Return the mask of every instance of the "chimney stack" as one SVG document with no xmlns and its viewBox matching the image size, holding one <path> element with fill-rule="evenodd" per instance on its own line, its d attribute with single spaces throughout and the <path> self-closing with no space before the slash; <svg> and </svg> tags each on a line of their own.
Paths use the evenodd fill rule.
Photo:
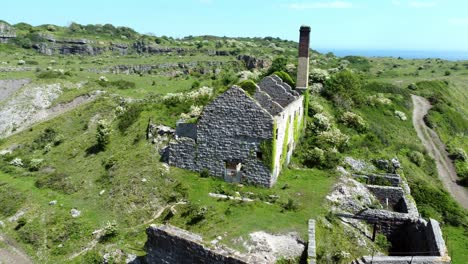
<svg viewBox="0 0 468 264">
<path fill-rule="evenodd" d="M 308 88 L 309 68 L 309 48 L 310 26 L 302 26 L 300 27 L 299 50 L 298 54 L 299 56 L 298 61 L 297 76 L 296 89 L 302 93 Z"/>
</svg>

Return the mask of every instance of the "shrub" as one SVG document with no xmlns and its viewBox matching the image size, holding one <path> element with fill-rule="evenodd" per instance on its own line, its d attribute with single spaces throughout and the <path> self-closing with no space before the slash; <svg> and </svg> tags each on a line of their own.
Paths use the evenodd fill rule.
<svg viewBox="0 0 468 264">
<path fill-rule="evenodd" d="M 209 170 L 205 168 L 206 169 L 203 169 L 200 173 L 200 177 L 203 178 L 207 178 L 211 175 L 210 174 Z"/>
<path fill-rule="evenodd" d="M 266 74 L 267 75 L 269 75 L 275 72 L 280 71 L 286 71 L 287 69 L 287 59 L 283 57 L 276 57 L 272 62 L 272 64 L 268 70 Z"/>
<path fill-rule="evenodd" d="M 306 150 L 304 154 L 303 153 L 304 165 L 306 165 L 308 167 L 310 167 L 321 166 L 325 160 L 325 153 L 322 149 L 315 147 L 312 149 L 310 149 Z"/>
<path fill-rule="evenodd" d="M 285 82 L 291 87 L 293 88 L 295 87 L 295 83 L 294 81 L 287 72 L 283 71 L 275 71 L 273 74 L 277 75 L 280 78 Z"/>
<path fill-rule="evenodd" d="M 330 120 L 326 115 L 321 113 L 318 113 L 313 115 L 313 120 L 312 127 L 316 132 L 323 131 L 327 131 L 331 128 L 331 124 Z"/>
<path fill-rule="evenodd" d="M 43 162 L 43 159 L 31 159 L 30 163 L 29 161 L 29 165 L 28 167 L 30 171 L 38 171 L 40 168 Z"/>
<path fill-rule="evenodd" d="M 287 202 L 282 204 L 282 212 L 287 211 L 295 211 L 299 210 L 299 207 L 296 201 L 290 198 L 289 197 Z"/>
<path fill-rule="evenodd" d="M 453 160 L 467 161 L 468 159 L 468 157 L 464 149 L 460 148 L 453 148 L 450 152 L 450 158 Z"/>
<path fill-rule="evenodd" d="M 311 101 L 308 105 L 308 113 L 311 117 L 312 116 L 316 114 L 321 113 L 324 111 L 323 106 L 319 104 L 319 103 L 315 101 Z"/>
<path fill-rule="evenodd" d="M 444 72 L 445 77 L 446 76 L 450 76 L 451 75 L 451 71 L 447 70 Z"/>
<path fill-rule="evenodd" d="M 330 80 L 330 75 L 327 70 L 319 69 L 320 68 L 315 68 L 310 70 L 309 79 L 310 77 L 310 82 L 315 83 L 325 83 L 329 78 Z"/>
<path fill-rule="evenodd" d="M 347 126 L 355 129 L 360 132 L 362 132 L 366 130 L 368 126 L 362 117 L 354 113 L 350 112 L 346 112 L 342 115 L 341 120 L 346 126 Z"/>
<path fill-rule="evenodd" d="M 388 240 L 385 235 L 381 234 L 377 234 L 376 239 L 375 237 L 375 242 L 384 252 L 388 252 L 390 250 L 391 246 L 391 242 L 389 241 Z"/>
<path fill-rule="evenodd" d="M 38 188 L 49 188 L 66 194 L 70 194 L 74 193 L 78 190 L 76 186 L 73 184 L 71 179 L 67 174 L 54 172 L 54 173 L 42 175 L 36 180 L 35 185 Z"/>
<path fill-rule="evenodd" d="M 255 94 L 257 87 L 255 83 L 251 80 L 246 80 L 239 83 L 239 86 L 250 95 L 253 96 Z"/>
<path fill-rule="evenodd" d="M 21 192 L 14 188 L 10 186 L 0 182 L 0 215 L 2 215 L 6 217 L 13 215 L 19 210 L 26 199 L 26 196 Z"/>
<path fill-rule="evenodd" d="M 104 242 L 109 240 L 116 236 L 118 234 L 117 223 L 114 221 L 110 222 L 109 220 L 104 227 L 103 229 L 103 233 L 100 239 L 101 242 Z"/>
<path fill-rule="evenodd" d="M 97 126 L 96 137 L 97 141 L 97 145 L 99 149 L 104 150 L 109 143 L 111 131 L 111 127 L 109 122 L 105 120 L 102 119 L 98 121 Z"/>
<path fill-rule="evenodd" d="M 117 126 L 118 130 L 122 133 L 125 133 L 129 127 L 133 125 L 139 118 L 140 115 L 143 110 L 143 108 L 141 104 L 133 104 L 129 106 L 129 108 L 120 115 L 119 114 Z"/>
<path fill-rule="evenodd" d="M 417 84 L 413 83 L 412 82 L 409 86 L 408 84 L 408 89 L 413 90 L 417 90 L 418 88 Z"/>
<path fill-rule="evenodd" d="M 415 151 L 410 151 L 412 152 L 408 152 L 407 157 L 408 155 L 409 160 L 415 164 L 420 167 L 425 163 L 425 159 L 423 154 L 421 152 Z"/>
<path fill-rule="evenodd" d="M 344 107 L 347 108 L 351 107 L 355 104 L 359 105 L 363 102 L 361 90 L 362 82 L 359 76 L 349 71 L 345 70 L 338 73 L 334 75 L 328 80 L 327 80 L 324 88 L 322 92 L 325 97 L 333 101 L 336 106 Z"/>
<path fill-rule="evenodd" d="M 335 147 L 339 149 L 340 149 L 347 145 L 349 138 L 348 136 L 342 133 L 339 129 L 335 128 L 333 128 L 328 131 L 324 131 L 320 132 L 317 136 L 317 145 L 322 148 L 327 149 L 333 148 Z"/>
</svg>

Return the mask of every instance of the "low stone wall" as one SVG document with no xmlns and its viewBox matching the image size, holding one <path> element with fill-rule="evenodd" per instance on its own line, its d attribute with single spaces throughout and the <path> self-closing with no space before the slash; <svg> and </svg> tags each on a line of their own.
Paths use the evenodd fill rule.
<svg viewBox="0 0 468 264">
<path fill-rule="evenodd" d="M 381 256 L 365 256 L 364 258 L 363 256 L 364 263 L 383 264 L 406 264 L 410 263 L 415 264 L 444 264 L 451 263 L 450 258 L 436 257 L 417 257 L 405 256 L 401 257 Z"/>
<path fill-rule="evenodd" d="M 200 236 L 176 227 L 168 225 L 159 226 L 151 225 L 147 230 L 148 239 L 145 245 L 147 254 L 141 262 L 146 263 L 152 263 L 171 264 L 175 263 L 184 264 L 198 263 L 229 264 L 245 264 L 250 262 L 247 258 L 236 251 L 225 248 L 212 249 L 204 246 Z"/>
<path fill-rule="evenodd" d="M 308 253 L 308 263 L 311 264 L 315 264 L 316 262 L 316 244 L 315 229 L 316 223 L 314 219 L 310 219 L 308 223 L 308 231 L 309 237 L 307 253 Z"/>
<path fill-rule="evenodd" d="M 383 184 L 379 184 L 384 182 L 394 187 L 398 187 L 402 181 L 400 176 L 397 174 L 367 174 L 363 175 L 359 174 L 352 174 L 353 177 L 358 178 L 362 178 L 366 179 L 366 184 L 377 185 L 381 185 Z"/>
<path fill-rule="evenodd" d="M 382 186 L 372 185 L 368 185 L 366 186 L 381 203 L 385 208 L 388 202 L 388 207 L 395 211 L 400 212 L 406 213 L 408 211 L 398 210 L 404 208 L 406 209 L 406 205 L 402 206 L 401 207 L 401 203 L 404 203 L 404 193 L 401 187 Z"/>
</svg>

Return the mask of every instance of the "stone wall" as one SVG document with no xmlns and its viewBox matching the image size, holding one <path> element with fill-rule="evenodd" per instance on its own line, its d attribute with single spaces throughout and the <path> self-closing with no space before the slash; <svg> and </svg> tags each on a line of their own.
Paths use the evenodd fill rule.
<svg viewBox="0 0 468 264">
<path fill-rule="evenodd" d="M 271 140 L 273 133 L 273 117 L 255 101 L 248 97 L 244 91 L 237 87 L 232 87 L 205 107 L 197 125 L 197 141 L 190 142 L 188 148 L 179 144 L 186 144 L 187 140 L 171 143 L 169 164 L 194 171 L 200 171 L 206 168 L 212 176 L 225 177 L 226 162 L 234 162 L 241 163 L 241 181 L 257 185 L 270 187 L 273 183 L 270 176 L 270 170 L 256 154 L 261 151 L 260 144 L 265 140 Z M 195 154 L 184 154 L 187 150 Z M 187 161 L 193 156 L 193 162 Z"/>
<path fill-rule="evenodd" d="M 311 264 L 315 264 L 316 262 L 316 240 L 315 231 L 316 223 L 314 219 L 310 219 L 308 223 L 308 228 L 309 238 L 307 251 L 308 255 L 308 263 Z"/>
<path fill-rule="evenodd" d="M 402 181 L 401 182 L 401 177 L 397 174 L 381 174 L 383 175 L 377 174 L 367 174 L 363 175 L 359 174 L 352 174 L 353 177 L 358 178 L 363 178 L 367 180 L 366 184 L 377 185 L 382 185 L 381 182 L 386 182 L 390 184 L 391 186 L 398 187 Z"/>
<path fill-rule="evenodd" d="M 381 202 L 385 209 L 391 209 L 398 212 L 407 213 L 406 209 L 406 205 L 402 205 L 402 203 L 405 203 L 403 189 L 400 187 L 381 186 L 373 185 L 368 185 L 366 186 L 372 194 L 373 193 L 376 198 Z M 388 208 L 386 207 L 388 202 Z"/>
<path fill-rule="evenodd" d="M 180 138 L 181 137 L 185 137 L 190 138 L 196 141 L 197 139 L 197 124 L 193 123 L 177 123 L 176 129 L 175 133 L 176 137 Z"/>
<path fill-rule="evenodd" d="M 203 245 L 202 238 L 198 235 L 189 232 L 169 225 L 159 226 L 152 225 L 146 230 L 148 239 L 145 245 L 147 255 L 139 263 L 152 263 L 171 264 L 175 263 L 184 264 L 201 263 L 224 264 L 241 264 L 250 263 L 248 258 L 233 250 L 226 248 L 211 249 Z"/>
</svg>

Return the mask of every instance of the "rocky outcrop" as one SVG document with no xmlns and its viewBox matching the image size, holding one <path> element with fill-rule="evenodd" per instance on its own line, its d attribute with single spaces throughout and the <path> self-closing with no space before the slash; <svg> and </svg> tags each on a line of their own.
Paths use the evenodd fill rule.
<svg viewBox="0 0 468 264">
<path fill-rule="evenodd" d="M 260 69 L 269 68 L 271 65 L 271 61 L 266 59 L 259 59 L 249 55 L 239 55 L 238 54 L 237 59 L 244 62 L 247 68 L 247 69 L 251 70 L 252 69 Z"/>
<path fill-rule="evenodd" d="M 8 25 L 8 24 L 1 22 L 0 23 L 0 43 L 8 43 L 9 40 L 13 38 L 16 38 L 16 34 L 13 28 Z"/>
<path fill-rule="evenodd" d="M 146 43 L 142 41 L 137 41 L 132 46 L 135 51 L 139 53 L 161 54 L 173 53 L 180 54 L 184 54 L 188 52 L 188 50 L 184 48 L 164 47 Z"/>
<path fill-rule="evenodd" d="M 34 44 L 33 48 L 39 52 L 46 55 L 52 55 L 56 54 L 67 55 L 98 55 L 104 52 L 107 49 L 104 47 L 98 47 L 88 43 L 86 40 L 70 40 L 66 41 L 62 40 L 63 41 L 54 41 L 56 42 L 50 41 L 49 43 L 43 42 Z"/>
</svg>

